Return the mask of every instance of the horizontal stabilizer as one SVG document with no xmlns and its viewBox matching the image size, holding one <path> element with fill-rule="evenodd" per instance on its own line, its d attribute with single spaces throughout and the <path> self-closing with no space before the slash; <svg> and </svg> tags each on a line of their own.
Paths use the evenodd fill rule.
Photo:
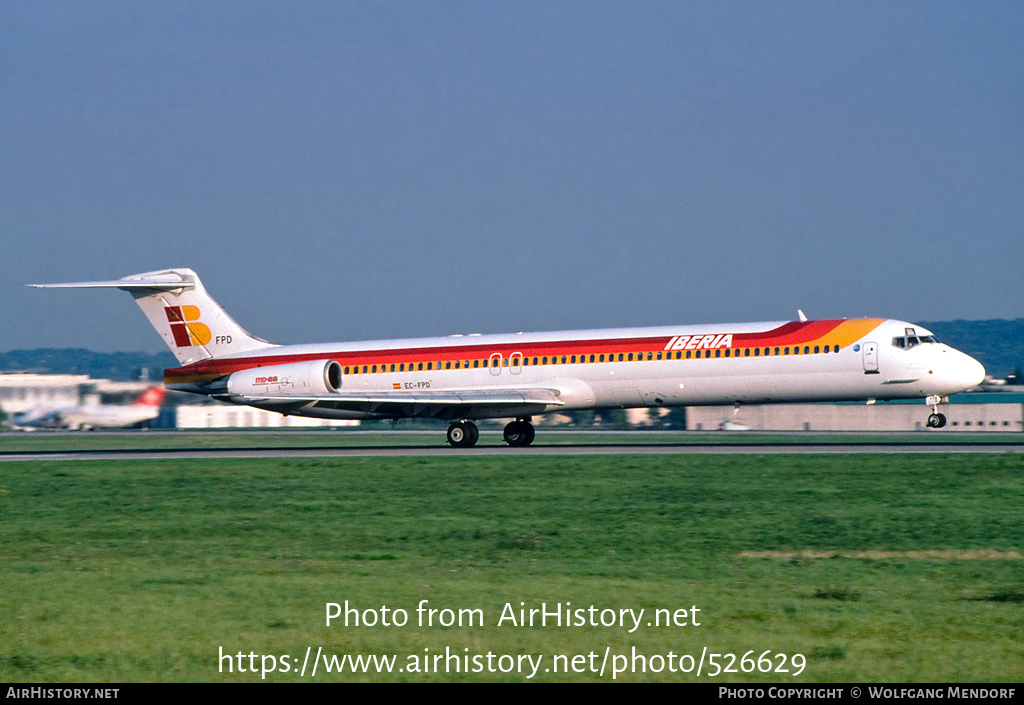
<svg viewBox="0 0 1024 705">
<path fill-rule="evenodd" d="M 210 297 L 192 269 L 178 268 L 131 275 L 116 280 L 28 285 L 35 288 L 58 289 L 119 289 L 129 292 L 182 365 L 218 357 L 262 350 L 275 346 L 247 333 Z"/>
<path fill-rule="evenodd" d="M 178 289 L 193 288 L 193 283 L 184 281 L 179 278 L 154 278 L 148 279 L 141 279 L 125 278 L 117 280 L 45 284 L 33 284 L 27 285 L 34 288 L 115 288 L 127 291 L 147 289 L 157 291 L 170 291 Z"/>
</svg>

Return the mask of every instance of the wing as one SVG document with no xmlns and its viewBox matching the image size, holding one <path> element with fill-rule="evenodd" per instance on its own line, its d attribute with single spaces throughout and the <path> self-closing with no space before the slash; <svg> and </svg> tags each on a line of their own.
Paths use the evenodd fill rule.
<svg viewBox="0 0 1024 705">
<path fill-rule="evenodd" d="M 434 418 L 446 420 L 492 418 L 538 414 L 564 405 L 556 389 L 517 389 L 452 390 L 440 391 L 343 393 L 319 396 L 236 395 L 216 397 L 224 400 L 290 414 L 326 418 Z"/>
</svg>

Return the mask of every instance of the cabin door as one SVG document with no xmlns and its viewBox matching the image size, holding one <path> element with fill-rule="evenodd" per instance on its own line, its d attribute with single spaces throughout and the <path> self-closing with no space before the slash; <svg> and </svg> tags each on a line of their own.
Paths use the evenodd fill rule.
<svg viewBox="0 0 1024 705">
<path fill-rule="evenodd" d="M 862 351 L 863 359 L 863 365 L 865 374 L 879 374 L 878 359 L 878 344 L 873 342 L 864 343 Z"/>
</svg>

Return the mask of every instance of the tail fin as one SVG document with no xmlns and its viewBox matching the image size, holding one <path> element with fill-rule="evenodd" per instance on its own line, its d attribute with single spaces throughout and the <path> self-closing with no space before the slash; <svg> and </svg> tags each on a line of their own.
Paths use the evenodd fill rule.
<svg viewBox="0 0 1024 705">
<path fill-rule="evenodd" d="M 144 391 L 135 402 L 134 406 L 139 406 L 158 407 L 162 404 L 166 394 L 166 388 L 163 386 L 153 386 Z"/>
<path fill-rule="evenodd" d="M 29 285 L 38 288 L 117 288 L 130 293 L 181 364 L 185 365 L 207 359 L 269 348 L 272 344 L 250 335 L 235 322 L 208 294 L 194 271 L 185 267 L 130 275 L 119 280 L 55 284 Z"/>
</svg>

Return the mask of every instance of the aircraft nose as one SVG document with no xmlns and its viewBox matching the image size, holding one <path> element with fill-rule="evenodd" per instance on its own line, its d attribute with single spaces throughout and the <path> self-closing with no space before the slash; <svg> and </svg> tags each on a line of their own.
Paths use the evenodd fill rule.
<svg viewBox="0 0 1024 705">
<path fill-rule="evenodd" d="M 962 366 L 964 378 L 970 387 L 975 387 L 981 384 L 985 378 L 985 370 L 982 364 L 978 360 L 964 354 L 965 360 Z"/>
<path fill-rule="evenodd" d="M 957 356 L 952 370 L 953 376 L 958 387 L 963 390 L 969 389 L 979 385 L 985 380 L 985 370 L 982 364 L 972 357 L 963 353 L 957 352 Z"/>
</svg>

